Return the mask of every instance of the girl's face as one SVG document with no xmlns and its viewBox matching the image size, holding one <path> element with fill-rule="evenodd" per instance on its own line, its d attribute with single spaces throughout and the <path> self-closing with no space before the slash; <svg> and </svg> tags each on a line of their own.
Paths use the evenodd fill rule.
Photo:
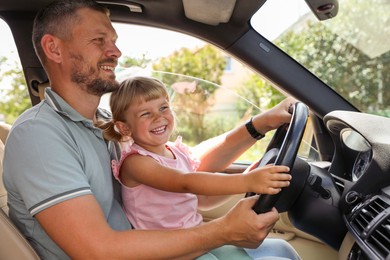
<svg viewBox="0 0 390 260">
<path fill-rule="evenodd" d="M 169 102 L 166 98 L 162 97 L 160 98 L 148 101 L 135 102 L 128 107 L 126 120 L 129 125 L 132 137 L 134 142 L 146 149 L 152 151 L 157 148 L 163 148 L 169 139 L 174 127 L 174 117 Z"/>
</svg>

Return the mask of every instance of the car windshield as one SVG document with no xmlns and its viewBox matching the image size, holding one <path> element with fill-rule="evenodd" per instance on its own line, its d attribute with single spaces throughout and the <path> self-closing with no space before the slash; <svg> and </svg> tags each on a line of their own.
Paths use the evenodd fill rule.
<svg viewBox="0 0 390 260">
<path fill-rule="evenodd" d="M 386 0 L 339 0 L 339 10 L 337 16 L 331 19 L 322 21 L 318 20 L 304 1 L 268 0 L 253 17 L 251 21 L 252 26 L 262 35 L 300 63 L 347 100 L 362 112 L 390 117 L 390 92 L 388 91 L 390 83 L 390 43 L 390 2 Z"/>
</svg>

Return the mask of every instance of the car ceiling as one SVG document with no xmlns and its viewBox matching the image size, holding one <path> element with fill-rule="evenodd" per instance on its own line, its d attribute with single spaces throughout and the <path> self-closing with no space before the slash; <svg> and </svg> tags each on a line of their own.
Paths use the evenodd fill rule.
<svg viewBox="0 0 390 260">
<path fill-rule="evenodd" d="M 135 24 L 155 26 L 168 29 L 190 33 L 196 36 L 213 41 L 214 38 L 223 49 L 235 40 L 236 37 L 243 34 L 248 28 L 249 21 L 252 15 L 263 5 L 266 0 L 216 0 L 212 1 L 206 0 L 136 0 L 132 1 L 120 0 L 101 0 L 100 2 L 108 7 L 111 12 L 111 19 L 116 22 L 130 22 Z M 52 1 L 52 0 L 13 0 L 0 4 L 0 13 L 30 12 L 34 13 Z M 129 10 L 132 5 L 139 7 L 140 12 L 137 11 L 133 12 Z M 225 16 L 222 15 L 218 16 L 220 9 Z M 227 28 L 230 34 L 223 33 Z M 186 15 L 191 18 L 197 20 L 190 20 Z"/>
</svg>

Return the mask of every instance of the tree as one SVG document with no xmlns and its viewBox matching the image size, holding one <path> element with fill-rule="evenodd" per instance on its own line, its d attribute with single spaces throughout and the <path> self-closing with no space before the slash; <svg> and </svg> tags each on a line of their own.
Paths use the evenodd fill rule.
<svg viewBox="0 0 390 260">
<path fill-rule="evenodd" d="M 390 84 L 390 75 L 386 72 L 390 71 L 390 52 L 386 51 L 388 47 L 378 46 L 377 50 L 375 44 L 366 44 L 365 36 L 356 35 L 355 24 L 362 23 L 366 28 L 367 35 L 371 35 L 369 31 L 377 31 L 369 27 L 379 22 L 371 23 L 371 19 L 382 19 L 379 14 L 370 13 L 370 8 L 365 9 L 367 19 L 360 19 L 355 17 L 358 12 L 360 18 L 363 12 L 355 9 L 357 8 L 364 8 L 363 2 L 355 5 L 349 1 L 345 3 L 351 3 L 351 8 L 344 6 L 348 13 L 344 18 L 343 22 L 338 21 L 337 25 L 342 27 L 336 28 L 332 27 L 332 32 L 324 23 L 314 23 L 309 20 L 297 31 L 290 31 L 284 34 L 278 39 L 275 42 L 278 46 L 293 57 L 343 96 L 347 98 L 362 111 L 390 116 L 390 108 L 385 105 L 390 103 L 390 93 L 384 89 Z M 384 11 L 389 11 L 390 7 L 385 5 Z M 375 46 L 372 50 L 362 47 Z M 365 44 L 359 45 L 357 39 Z M 389 23 L 383 22 L 384 27 Z M 373 38 L 381 39 L 378 35 Z"/>
<path fill-rule="evenodd" d="M 152 60 L 148 58 L 147 59 L 146 54 L 142 54 L 142 57 L 140 58 L 135 58 L 127 56 L 122 57 L 119 63 L 121 67 L 127 68 L 134 67 L 134 66 L 137 67 L 146 68 L 147 66 L 151 61 Z"/>
<path fill-rule="evenodd" d="M 176 114 L 178 125 L 178 130 L 185 140 L 195 144 L 207 139 L 217 134 L 218 128 L 206 128 L 205 115 L 213 104 L 213 95 L 221 81 L 221 77 L 223 73 L 226 63 L 225 59 L 220 51 L 210 45 L 206 45 L 198 50 L 191 50 L 187 48 L 181 48 L 168 57 L 162 58 L 152 66 L 155 72 L 153 76 L 160 79 L 170 88 L 175 90 L 172 97 L 172 101 Z"/>
<path fill-rule="evenodd" d="M 282 94 L 268 82 L 256 74 L 252 74 L 249 79 L 245 81 L 243 85 L 236 88 L 237 92 L 244 99 L 240 99 L 237 103 L 237 111 L 239 111 L 241 117 L 252 115 L 252 116 L 262 111 L 266 110 L 274 106 L 283 100 L 286 97 Z M 258 107 L 260 111 L 253 111 L 253 106 Z"/>
<path fill-rule="evenodd" d="M 0 57 L 0 81 L 6 81 L 6 79 L 10 80 L 10 84 L 8 88 L 0 89 L 1 96 L 0 109 L 0 114 L 5 115 L 5 122 L 11 124 L 15 121 L 17 117 L 27 109 L 31 107 L 31 102 L 27 88 L 24 75 L 22 71 L 19 63 L 15 62 L 9 66 L 7 63 L 8 61 L 6 57 Z M 7 68 L 4 72 L 2 68 Z"/>
</svg>

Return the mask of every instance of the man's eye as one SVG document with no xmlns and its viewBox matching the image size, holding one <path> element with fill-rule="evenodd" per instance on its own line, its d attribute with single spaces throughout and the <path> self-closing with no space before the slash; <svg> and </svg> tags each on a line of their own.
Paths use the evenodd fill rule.
<svg viewBox="0 0 390 260">
<path fill-rule="evenodd" d="M 102 38 L 95 38 L 94 41 L 95 42 L 99 44 L 103 44 L 104 43 L 104 39 Z"/>
</svg>

